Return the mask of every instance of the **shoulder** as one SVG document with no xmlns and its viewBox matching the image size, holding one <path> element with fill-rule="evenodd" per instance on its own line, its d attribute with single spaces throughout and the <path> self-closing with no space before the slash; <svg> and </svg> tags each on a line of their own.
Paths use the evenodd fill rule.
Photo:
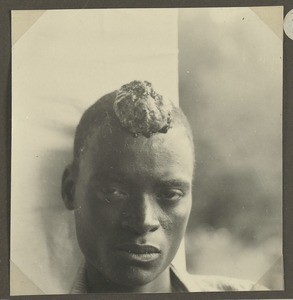
<svg viewBox="0 0 293 300">
<path fill-rule="evenodd" d="M 195 283 L 201 287 L 202 291 L 246 291 L 267 290 L 267 288 L 248 280 L 244 280 L 227 277 L 219 276 L 194 275 L 189 275 L 188 273 L 189 279 L 189 280 L 192 284 L 191 289 L 194 284 Z"/>
<path fill-rule="evenodd" d="M 268 290 L 267 288 L 254 282 L 247 280 L 238 279 L 227 277 L 221 276 L 199 275 L 192 275 L 186 272 L 176 272 L 179 279 L 185 285 L 186 289 L 190 292 L 203 292 L 226 291 L 261 291 Z"/>
</svg>

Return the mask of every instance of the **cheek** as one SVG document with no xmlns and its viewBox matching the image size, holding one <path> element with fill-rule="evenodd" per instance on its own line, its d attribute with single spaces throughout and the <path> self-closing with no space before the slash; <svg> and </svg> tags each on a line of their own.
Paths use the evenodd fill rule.
<svg viewBox="0 0 293 300">
<path fill-rule="evenodd" d="M 162 227 L 170 238 L 175 239 L 179 239 L 180 241 L 185 232 L 186 227 L 190 213 L 191 207 L 191 198 L 186 198 L 185 201 L 178 205 L 174 207 L 167 209 L 164 213 L 161 222 Z"/>
<path fill-rule="evenodd" d="M 100 244 L 106 241 L 113 236 L 117 230 L 116 229 L 119 223 L 120 215 L 120 210 L 117 206 L 113 209 L 112 205 L 104 200 L 98 199 L 95 197 L 93 192 L 89 188 L 86 192 L 82 193 L 83 189 L 77 189 L 76 198 L 76 205 L 75 214 L 76 228 L 78 239 L 85 243 L 94 245 L 96 240 Z"/>
<path fill-rule="evenodd" d="M 191 200 L 190 200 L 183 204 L 168 210 L 165 214 L 164 219 L 161 224 L 163 229 L 165 233 L 166 241 L 165 245 L 166 257 L 165 264 L 167 265 L 171 263 L 175 256 L 177 252 L 183 237 L 185 233 L 186 227 L 190 212 L 191 206 Z"/>
<path fill-rule="evenodd" d="M 111 203 L 106 202 L 105 200 L 101 200 L 96 198 L 90 195 L 84 199 L 84 200 L 75 211 L 76 217 L 80 223 L 82 223 L 88 228 L 94 231 L 102 231 L 109 230 L 118 224 L 120 219 L 120 209 L 116 204 L 115 208 Z"/>
<path fill-rule="evenodd" d="M 79 208 L 75 210 L 75 217 L 77 238 L 80 248 L 87 260 L 91 262 L 94 266 L 99 266 L 103 264 L 103 261 L 107 261 L 109 247 L 117 237 L 117 229 L 119 222 L 117 211 L 110 208 L 108 203 L 99 203 L 96 201 L 92 201 L 88 198 L 85 198 L 83 204 L 81 204 Z"/>
</svg>

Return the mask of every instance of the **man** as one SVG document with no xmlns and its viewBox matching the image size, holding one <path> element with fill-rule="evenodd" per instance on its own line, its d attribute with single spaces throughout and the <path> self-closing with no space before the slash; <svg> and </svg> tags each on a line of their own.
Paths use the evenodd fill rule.
<svg viewBox="0 0 293 300">
<path fill-rule="evenodd" d="M 156 92 L 149 82 L 134 81 L 123 86 L 118 90 L 101 98 L 85 112 L 76 130 L 73 162 L 65 171 L 63 177 L 62 194 L 66 207 L 74 211 L 75 217 L 77 238 L 85 260 L 72 292 L 76 293 L 105 292 L 173 292 L 229 290 L 250 290 L 254 288 L 252 283 L 231 279 L 179 274 L 171 264 L 184 235 L 192 203 L 192 185 L 195 157 L 191 130 L 182 111 Z"/>
</svg>

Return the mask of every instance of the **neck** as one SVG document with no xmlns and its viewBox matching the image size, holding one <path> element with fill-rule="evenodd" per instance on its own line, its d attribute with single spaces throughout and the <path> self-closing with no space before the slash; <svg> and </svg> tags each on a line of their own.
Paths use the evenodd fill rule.
<svg viewBox="0 0 293 300">
<path fill-rule="evenodd" d="M 166 268 L 159 276 L 152 281 L 144 285 L 136 286 L 132 286 L 120 285 L 116 283 L 111 281 L 104 276 L 96 269 L 88 263 L 86 263 L 86 276 L 88 288 L 88 292 L 93 293 L 168 293 L 172 291 L 170 276 L 170 267 Z"/>
</svg>

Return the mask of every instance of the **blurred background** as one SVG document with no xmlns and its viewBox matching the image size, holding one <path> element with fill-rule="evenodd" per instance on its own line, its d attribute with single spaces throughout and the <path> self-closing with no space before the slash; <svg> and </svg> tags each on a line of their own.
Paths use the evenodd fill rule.
<svg viewBox="0 0 293 300">
<path fill-rule="evenodd" d="M 263 284 L 272 289 L 283 289 L 282 252 L 282 9 L 275 7 L 266 11 L 272 15 L 258 14 L 258 10 L 246 8 L 179 9 L 179 94 L 180 104 L 190 121 L 194 132 L 197 164 L 194 181 L 193 196 L 193 207 L 188 229 L 186 242 L 188 271 L 192 273 L 222 275 L 249 279 Z M 272 22 L 278 20 L 279 26 L 271 28 Z"/>
</svg>

